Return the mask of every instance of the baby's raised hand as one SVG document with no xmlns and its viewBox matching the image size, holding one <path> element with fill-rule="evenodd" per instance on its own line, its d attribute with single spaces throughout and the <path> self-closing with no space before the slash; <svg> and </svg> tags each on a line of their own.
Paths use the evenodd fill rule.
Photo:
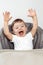
<svg viewBox="0 0 43 65">
<path fill-rule="evenodd" d="M 29 9 L 28 12 L 29 13 L 28 16 L 34 18 L 36 15 L 36 11 L 32 9 Z"/>
<path fill-rule="evenodd" d="M 5 11 L 7 12 L 3 13 L 5 23 L 6 22 L 7 22 L 13 17 L 10 17 L 10 12 Z"/>
</svg>

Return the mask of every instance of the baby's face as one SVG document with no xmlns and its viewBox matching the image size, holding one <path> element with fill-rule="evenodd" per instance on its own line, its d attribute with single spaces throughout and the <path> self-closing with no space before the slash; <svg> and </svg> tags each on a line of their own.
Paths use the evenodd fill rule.
<svg viewBox="0 0 43 65">
<path fill-rule="evenodd" d="M 13 27 L 13 31 L 15 35 L 16 33 L 16 35 L 21 37 L 25 36 L 26 32 L 27 32 L 27 28 L 24 23 L 25 22 L 16 22 Z"/>
</svg>

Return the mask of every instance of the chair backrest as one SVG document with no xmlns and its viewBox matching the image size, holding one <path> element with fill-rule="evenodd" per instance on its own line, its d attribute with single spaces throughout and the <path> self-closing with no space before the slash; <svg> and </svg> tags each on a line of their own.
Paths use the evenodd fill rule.
<svg viewBox="0 0 43 65">
<path fill-rule="evenodd" d="M 2 49 L 14 49 L 14 44 L 10 42 L 10 41 L 5 35 L 3 31 L 3 30 L 2 28 L 0 35 L 0 41 Z"/>
<path fill-rule="evenodd" d="M 34 49 L 42 49 L 43 47 L 43 31 L 39 26 L 38 28 L 34 38 L 33 43 Z"/>
</svg>

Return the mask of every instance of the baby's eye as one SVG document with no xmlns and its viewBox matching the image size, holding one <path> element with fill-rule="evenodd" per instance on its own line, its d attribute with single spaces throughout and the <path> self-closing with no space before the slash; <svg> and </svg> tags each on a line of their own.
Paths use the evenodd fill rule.
<svg viewBox="0 0 43 65">
<path fill-rule="evenodd" d="M 15 28 L 18 29 L 18 27 Z"/>
<path fill-rule="evenodd" d="M 23 27 L 25 26 L 20 26 Z"/>
</svg>

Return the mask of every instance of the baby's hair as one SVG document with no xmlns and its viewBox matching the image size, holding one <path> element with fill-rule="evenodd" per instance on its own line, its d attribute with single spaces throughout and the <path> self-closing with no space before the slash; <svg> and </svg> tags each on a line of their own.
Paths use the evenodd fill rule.
<svg viewBox="0 0 43 65">
<path fill-rule="evenodd" d="M 19 22 L 23 22 L 25 25 L 26 26 L 25 22 L 21 19 L 15 19 L 12 24 L 11 26 L 13 29 L 14 24 Z"/>
</svg>

